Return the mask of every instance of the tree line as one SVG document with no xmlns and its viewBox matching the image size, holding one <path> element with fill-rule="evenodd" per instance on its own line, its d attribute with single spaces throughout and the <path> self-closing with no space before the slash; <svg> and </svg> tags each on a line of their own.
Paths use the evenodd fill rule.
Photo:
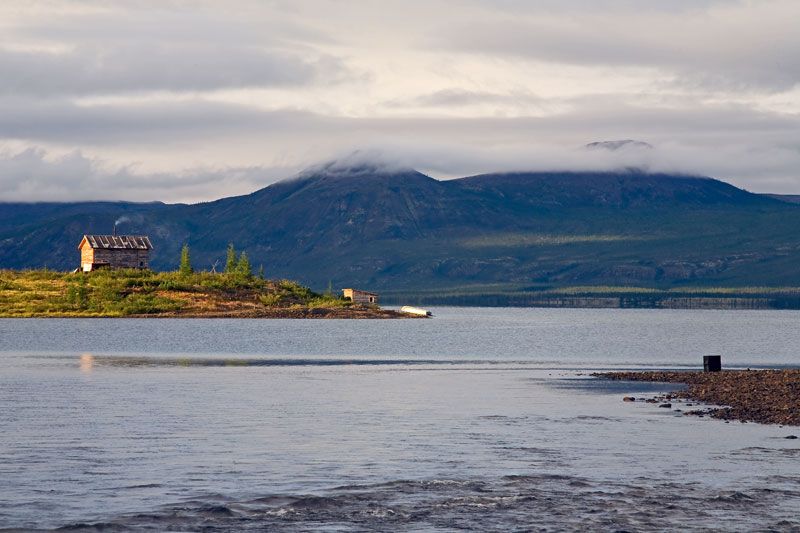
<svg viewBox="0 0 800 533">
<path fill-rule="evenodd" d="M 245 279 L 249 279 L 253 277 L 252 267 L 246 252 L 242 251 L 238 256 L 233 243 L 229 243 L 226 254 L 225 273 L 231 275 Z M 182 247 L 179 268 L 179 273 L 183 275 L 191 275 L 194 271 L 191 262 L 190 248 L 187 243 Z M 264 280 L 264 269 L 262 264 L 259 269 L 259 277 Z"/>
</svg>

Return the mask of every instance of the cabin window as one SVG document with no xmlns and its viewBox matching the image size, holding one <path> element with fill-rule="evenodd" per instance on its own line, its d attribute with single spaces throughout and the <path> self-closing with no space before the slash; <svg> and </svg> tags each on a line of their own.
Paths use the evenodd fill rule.
<svg viewBox="0 0 800 533">
<path fill-rule="evenodd" d="M 143 267 L 144 266 L 144 262 L 142 261 L 140 261 L 139 264 L 140 267 Z"/>
</svg>

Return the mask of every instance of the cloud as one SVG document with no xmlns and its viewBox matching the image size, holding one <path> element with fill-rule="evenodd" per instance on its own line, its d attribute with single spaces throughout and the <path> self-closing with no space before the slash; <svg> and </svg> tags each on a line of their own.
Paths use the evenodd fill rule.
<svg viewBox="0 0 800 533">
<path fill-rule="evenodd" d="M 527 91 L 514 91 L 503 93 L 455 88 L 449 88 L 419 95 L 414 97 L 392 101 L 390 105 L 401 107 L 455 107 L 476 105 L 493 104 L 511 105 L 517 107 L 524 105 L 541 105 L 545 100 Z"/>
<path fill-rule="evenodd" d="M 675 83 L 685 86 L 702 86 L 737 90 L 748 89 L 789 90 L 800 82 L 800 33 L 796 29 L 796 22 L 800 17 L 800 4 L 791 0 L 771 0 L 757 3 L 745 2 L 682 3 L 662 2 L 642 6 L 640 2 L 565 2 L 557 7 L 534 3 L 505 2 L 506 9 L 487 9 L 484 3 L 475 3 L 482 8 L 482 16 L 449 24 L 433 37 L 430 44 L 465 53 L 480 53 L 505 58 L 514 57 L 589 66 L 612 66 L 662 69 L 663 74 L 677 76 Z"/>
<path fill-rule="evenodd" d="M 416 167 L 444 178 L 497 170 L 607 169 L 634 166 L 716 176 L 757 191 L 800 192 L 800 35 L 794 28 L 800 4 L 792 1 L 651 0 L 389 0 L 374 2 L 228 0 L 224 7 L 213 1 L 122 2 L 49 0 L 45 3 L 16 1 L 0 4 L 0 141 L 8 147 L 0 158 L 0 195 L 6 199 L 110 199 L 197 201 L 248 192 L 307 166 L 357 151 L 378 151 L 393 164 Z M 645 156 L 626 149 L 610 154 L 587 154 L 575 148 L 590 142 L 635 138 L 656 147 Z"/>
<path fill-rule="evenodd" d="M 348 146 L 378 138 L 399 139 L 454 139 L 486 146 L 535 142 L 574 146 L 591 141 L 626 138 L 681 141 L 709 147 L 732 140 L 757 145 L 769 142 L 784 144 L 800 138 L 800 119 L 793 115 L 756 110 L 746 106 L 727 104 L 714 106 L 688 102 L 682 105 L 642 106 L 621 97 L 609 98 L 577 98 L 565 102 L 568 111 L 540 116 L 500 116 L 452 117 L 430 116 L 370 117 L 333 116 L 290 108 L 262 109 L 248 105 L 213 101 L 201 98 L 163 101 L 80 105 L 71 102 L 22 99 L 0 99 L 0 137 L 65 144 L 75 142 L 96 145 L 142 143 L 157 147 L 176 139 L 188 143 L 210 139 L 222 143 L 262 137 L 271 142 L 283 139 L 296 146 L 313 146 L 322 141 L 329 145 Z"/>
<path fill-rule="evenodd" d="M 149 142 L 155 144 L 170 143 L 173 138 L 186 140 L 213 136 L 220 137 L 233 132 L 248 133 L 260 128 L 291 129 L 301 124 L 306 113 L 290 110 L 265 111 L 239 104 L 210 101 L 200 98 L 176 101 L 158 101 L 92 105 L 80 105 L 71 101 L 57 100 L 35 100 L 23 98 L 0 100 L 0 137 L 32 140 L 97 144 Z"/>
<path fill-rule="evenodd" d="M 316 83 L 323 79 L 330 84 L 346 76 L 347 69 L 338 59 L 328 56 L 321 56 L 310 59 L 288 52 L 264 50 L 257 47 L 227 46 L 211 43 L 181 45 L 145 42 L 108 49 L 97 47 L 79 48 L 63 52 L 0 50 L 0 92 L 9 95 L 64 96 L 79 96 L 158 91 L 205 91 L 222 89 L 303 85 Z"/>
<path fill-rule="evenodd" d="M 452 142 L 407 142 L 387 143 L 371 148 L 369 153 L 378 154 L 395 167 L 412 167 L 439 178 L 449 178 L 494 172 L 545 171 L 615 171 L 634 168 L 649 172 L 714 177 L 754 192 L 794 193 L 798 191 L 796 174 L 785 169 L 800 168 L 800 151 L 796 147 L 777 148 L 765 147 L 754 149 L 748 145 L 732 144 L 721 149 L 709 150 L 701 146 L 666 143 L 653 149 L 587 150 L 582 147 L 567 147 L 555 144 L 538 144 L 495 146 L 471 146 L 467 149 L 464 145 Z"/>
<path fill-rule="evenodd" d="M 2 150 L 0 156 L 0 202 L 112 200 L 150 201 L 198 201 L 216 197 L 221 190 L 228 191 L 228 195 L 246 194 L 297 170 L 295 169 L 272 169 L 257 167 L 231 168 L 200 168 L 171 173 L 139 173 L 134 166 L 116 167 L 98 159 L 89 157 L 77 150 L 58 156 L 38 147 L 31 147 L 20 151 Z"/>
<path fill-rule="evenodd" d="M 241 8 L 222 9 L 211 3 L 160 2 L 156 4 L 88 2 L 81 6 L 56 0 L 47 10 L 47 16 L 42 16 L 34 2 L 28 9 L 11 9 L 5 16 L 14 22 L 0 26 L 4 35 L 0 40 L 0 93 L 61 97 L 161 91 L 208 91 L 237 88 L 298 86 L 322 82 L 335 83 L 350 75 L 346 66 L 335 54 L 320 51 L 319 45 L 331 45 L 330 38 L 302 22 L 261 12 L 255 13 L 257 20 L 249 19 L 245 2 L 239 2 Z M 0 19 L 5 17 L 0 5 Z"/>
<path fill-rule="evenodd" d="M 430 127 L 416 127 L 416 135 L 387 135 L 385 130 L 377 129 L 370 135 L 354 141 L 346 138 L 315 152 L 319 161 L 330 160 L 327 164 L 312 166 L 306 173 L 320 170 L 346 172 L 353 167 L 369 167 L 394 171 L 414 168 L 440 179 L 502 171 L 607 170 L 638 168 L 646 171 L 712 176 L 756 192 L 796 193 L 798 189 L 796 169 L 800 167 L 800 149 L 790 143 L 777 147 L 768 142 L 758 147 L 744 139 L 731 139 L 722 147 L 700 142 L 690 144 L 661 139 L 652 149 L 586 150 L 583 146 L 541 142 L 483 143 L 457 137 L 458 120 L 446 126 L 454 134 L 442 142 L 441 130 L 434 135 L 424 134 Z M 226 167 L 196 166 L 169 172 L 142 172 L 134 165 L 116 166 L 106 161 L 74 151 L 58 155 L 36 147 L 0 153 L 0 201 L 67 201 L 71 200 L 202 201 L 251 192 L 279 180 L 295 176 L 305 164 L 302 159 L 275 166 Z M 365 147 L 353 152 L 353 146 Z"/>
</svg>

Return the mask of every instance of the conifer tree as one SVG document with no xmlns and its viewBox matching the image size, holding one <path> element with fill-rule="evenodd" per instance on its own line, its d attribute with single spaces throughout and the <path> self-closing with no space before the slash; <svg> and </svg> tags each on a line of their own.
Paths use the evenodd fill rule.
<svg viewBox="0 0 800 533">
<path fill-rule="evenodd" d="M 225 270 L 226 273 L 232 273 L 236 272 L 238 263 L 236 256 L 236 252 L 233 243 L 229 243 L 227 250 L 227 254 Z"/>
<path fill-rule="evenodd" d="M 181 255 L 179 271 L 181 275 L 187 276 L 193 274 L 193 269 L 191 265 L 190 254 L 190 250 L 188 244 L 184 244 L 182 248 Z"/>
<path fill-rule="evenodd" d="M 252 269 L 247 254 L 243 251 L 240 256 L 236 268 L 236 274 L 242 278 L 248 279 L 252 277 Z"/>
</svg>

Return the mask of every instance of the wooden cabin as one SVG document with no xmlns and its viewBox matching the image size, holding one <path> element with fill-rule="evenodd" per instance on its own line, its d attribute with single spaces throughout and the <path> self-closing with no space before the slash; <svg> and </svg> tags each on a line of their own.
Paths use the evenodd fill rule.
<svg viewBox="0 0 800 533">
<path fill-rule="evenodd" d="M 342 290 L 344 298 L 350 300 L 355 303 L 370 304 L 378 304 L 378 294 L 370 292 L 358 290 L 350 288 L 347 288 Z"/>
<path fill-rule="evenodd" d="M 116 235 L 84 235 L 78 247 L 81 253 L 81 271 L 88 272 L 101 268 L 136 268 L 145 269 L 149 268 L 149 254 L 153 248 L 148 236 Z"/>
</svg>

